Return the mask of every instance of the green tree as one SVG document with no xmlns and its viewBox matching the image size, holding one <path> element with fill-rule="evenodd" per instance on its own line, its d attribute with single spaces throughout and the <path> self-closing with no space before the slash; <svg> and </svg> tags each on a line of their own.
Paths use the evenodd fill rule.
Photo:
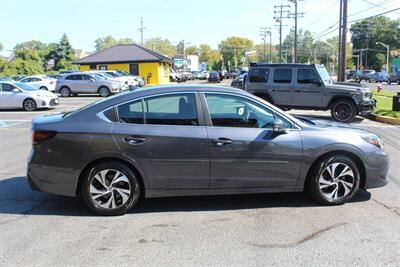
<svg viewBox="0 0 400 267">
<path fill-rule="evenodd" d="M 1 42 L 0 44 L 0 50 L 1 52 L 4 48 L 3 44 Z"/>
<path fill-rule="evenodd" d="M 186 54 L 200 55 L 199 54 L 199 48 L 197 46 L 193 45 L 191 46 L 187 46 L 185 49 Z"/>
<path fill-rule="evenodd" d="M 245 50 L 250 50 L 253 48 L 254 44 L 250 39 L 239 37 L 228 37 L 228 38 L 222 41 L 219 45 L 219 50 L 223 57 L 223 58 L 225 65 L 228 65 L 228 62 L 233 63 L 234 68 L 244 66 L 244 61 L 243 61 L 245 54 Z"/>
<path fill-rule="evenodd" d="M 351 41 L 353 45 L 353 49 L 357 51 L 359 49 L 369 49 L 369 51 L 363 51 L 363 68 L 371 68 L 379 70 L 382 65 L 382 56 L 378 54 L 386 55 L 386 49 L 381 45 L 375 43 L 377 42 L 381 42 L 389 45 L 392 50 L 396 50 L 400 48 L 400 20 L 393 20 L 385 16 L 375 17 L 362 20 L 353 24 L 350 29 L 351 35 Z"/>
<path fill-rule="evenodd" d="M 56 70 L 67 69 L 73 69 L 72 61 L 75 59 L 75 54 L 73 49 L 66 34 L 64 33 L 60 41 L 56 46 L 52 53 L 54 60 L 55 68 Z"/>
<path fill-rule="evenodd" d="M 155 37 L 157 38 L 152 38 L 145 41 L 144 47 L 145 47 L 154 51 L 160 54 L 171 57 L 177 53 L 176 48 L 168 39 L 163 39 L 159 37 Z"/>
<path fill-rule="evenodd" d="M 95 47 L 96 51 L 100 51 L 118 44 L 132 44 L 135 42 L 130 38 L 123 38 L 116 40 L 113 36 L 109 35 L 106 35 L 108 36 L 97 38 L 95 41 Z"/>
<path fill-rule="evenodd" d="M 14 49 L 14 53 L 15 59 L 8 63 L 3 67 L 3 75 L 9 76 L 18 75 L 32 75 L 42 73 L 44 72 L 43 63 L 37 51 L 32 49 Z"/>
</svg>

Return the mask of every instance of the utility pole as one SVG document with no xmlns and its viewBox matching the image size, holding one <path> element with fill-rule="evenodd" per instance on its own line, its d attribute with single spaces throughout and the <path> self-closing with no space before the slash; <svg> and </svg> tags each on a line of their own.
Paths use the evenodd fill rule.
<svg viewBox="0 0 400 267">
<path fill-rule="evenodd" d="M 304 13 L 298 13 L 298 9 L 297 8 L 298 4 L 299 3 L 297 2 L 301 0 L 288 0 L 293 3 L 294 3 L 295 9 L 295 14 L 289 13 L 289 17 L 293 18 L 295 19 L 295 23 L 294 36 L 295 34 L 294 41 L 294 53 L 293 57 L 294 59 L 294 63 L 298 62 L 297 61 L 297 44 L 298 46 L 297 37 L 297 21 L 299 17 L 303 17 L 304 15 Z"/>
<path fill-rule="evenodd" d="M 267 31 L 271 28 L 265 27 L 260 27 L 260 36 L 262 37 L 263 43 L 263 60 L 266 61 L 266 39 L 268 32 L 270 35 L 270 31 Z M 271 43 L 270 44 L 271 46 Z"/>
<path fill-rule="evenodd" d="M 339 74 L 338 81 L 345 81 L 346 61 L 346 54 L 347 34 L 347 6 L 348 0 L 341 0 L 343 1 L 342 20 L 342 30 L 341 45 L 340 50 L 341 48 L 340 59 L 340 70 Z"/>
<path fill-rule="evenodd" d="M 275 21 L 279 23 L 278 28 L 279 26 L 279 63 L 283 62 L 282 61 L 282 27 L 287 25 L 282 25 L 283 19 L 285 18 L 289 18 L 289 16 L 287 14 L 290 12 L 286 9 L 291 7 L 288 5 L 284 5 L 280 4 L 282 5 L 274 6 L 274 17 Z M 283 17 L 283 13 L 286 13 L 285 17 L 284 15 Z M 278 14 L 278 16 L 275 16 L 275 14 Z"/>
<path fill-rule="evenodd" d="M 143 17 L 141 17 L 141 27 L 137 30 L 141 32 L 141 46 L 143 46 L 143 33 L 144 29 L 145 29 L 147 28 L 143 27 Z"/>
<path fill-rule="evenodd" d="M 269 61 L 270 65 L 272 62 L 272 34 L 271 30 L 269 31 L 267 31 L 267 35 L 268 33 L 270 38 L 269 42 L 270 40 L 269 47 Z"/>
</svg>

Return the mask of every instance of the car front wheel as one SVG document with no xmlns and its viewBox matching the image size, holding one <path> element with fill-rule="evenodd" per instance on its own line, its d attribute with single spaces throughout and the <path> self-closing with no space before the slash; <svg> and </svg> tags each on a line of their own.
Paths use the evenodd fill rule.
<svg viewBox="0 0 400 267">
<path fill-rule="evenodd" d="M 331 112 L 332 118 L 336 120 L 336 121 L 345 122 L 352 122 L 357 113 L 357 110 L 355 104 L 350 100 L 346 99 L 342 99 L 337 101 L 333 104 L 331 108 Z"/>
<path fill-rule="evenodd" d="M 68 97 L 72 94 L 71 93 L 70 89 L 66 87 L 62 87 L 60 90 L 60 95 L 63 97 Z"/>
<path fill-rule="evenodd" d="M 110 95 L 110 92 L 108 88 L 103 86 L 103 88 L 102 86 L 99 90 L 99 95 L 103 97 L 106 97 Z"/>
<path fill-rule="evenodd" d="M 37 106 L 36 102 L 32 99 L 26 99 L 25 101 L 24 99 L 23 105 L 23 109 L 27 111 L 35 111 L 37 108 Z"/>
<path fill-rule="evenodd" d="M 93 167 L 84 178 L 82 183 L 81 192 L 84 200 L 88 207 L 95 212 L 102 215 L 123 215 L 128 211 L 138 202 L 140 195 L 140 185 L 138 179 L 133 171 L 123 164 L 116 162 L 109 162 L 99 164 Z"/>
<path fill-rule="evenodd" d="M 342 204 L 350 200 L 358 190 L 360 181 L 360 175 L 357 166 L 350 157 L 342 155 L 332 155 L 325 158 L 318 163 L 311 172 L 308 178 L 306 186 L 307 191 L 311 194 L 314 199 L 323 204 L 330 205 L 337 205 Z"/>
</svg>

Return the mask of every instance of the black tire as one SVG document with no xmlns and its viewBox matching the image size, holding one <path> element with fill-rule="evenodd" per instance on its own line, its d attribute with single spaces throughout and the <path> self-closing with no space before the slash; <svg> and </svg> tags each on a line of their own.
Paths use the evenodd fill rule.
<svg viewBox="0 0 400 267">
<path fill-rule="evenodd" d="M 37 105 L 35 101 L 36 100 L 34 100 L 30 98 L 23 100 L 23 109 L 26 111 L 36 111 L 37 109 Z"/>
<path fill-rule="evenodd" d="M 71 96 L 71 90 L 67 87 L 61 87 L 60 90 L 60 95 L 63 97 L 67 97 Z"/>
<path fill-rule="evenodd" d="M 139 181 L 134 172 L 127 166 L 118 162 L 109 161 L 111 162 L 105 162 L 94 166 L 88 173 L 84 175 L 82 183 L 81 192 L 82 197 L 86 205 L 93 211 L 98 214 L 111 216 L 122 215 L 128 212 L 137 203 L 141 196 L 141 189 Z M 95 180 L 96 175 L 105 170 L 109 170 L 105 176 L 107 180 L 109 189 L 100 191 L 108 191 L 108 193 L 104 194 L 100 197 L 98 197 L 99 201 L 92 199 L 91 186 L 98 184 L 100 189 L 103 188 L 96 178 Z M 129 188 L 127 182 L 123 181 L 117 183 L 123 183 L 117 188 L 131 191 L 125 203 L 119 190 L 112 187 L 110 180 L 116 172 L 115 171 L 119 172 L 127 178 L 129 182 Z M 111 208 L 113 207 L 104 208 L 112 197 L 116 205 L 120 203 L 121 205 Z"/>
<path fill-rule="evenodd" d="M 348 123 L 353 121 L 355 116 L 357 115 L 357 109 L 355 105 L 351 100 L 347 99 L 340 99 L 336 101 L 335 101 L 331 107 L 331 115 L 333 119 L 337 121 L 342 122 Z"/>
<path fill-rule="evenodd" d="M 325 205 L 338 205 L 346 203 L 354 196 L 358 189 L 360 184 L 360 173 L 356 164 L 350 157 L 338 154 L 328 156 L 317 162 L 311 171 L 305 185 L 306 191 L 318 202 Z M 339 176 L 345 167 L 342 167 L 345 165 L 351 169 L 351 175 L 343 176 L 340 179 L 336 178 L 336 183 L 333 181 L 331 186 L 324 182 L 328 181 L 327 176 L 329 177 L 329 171 L 325 170 L 332 164 L 339 164 L 336 168 L 335 175 Z M 333 195 L 330 199 L 329 195 L 336 189 L 337 191 L 336 200 Z M 352 188 L 349 188 L 348 184 L 352 184 Z M 320 188 L 325 186 L 325 188 Z M 344 188 L 347 187 L 347 190 Z"/>
<path fill-rule="evenodd" d="M 99 88 L 98 91 L 99 95 L 103 97 L 108 97 L 110 95 L 110 91 L 107 87 L 103 86 Z"/>
<path fill-rule="evenodd" d="M 40 87 L 40 90 L 48 90 L 48 88 L 44 86 Z"/>
<path fill-rule="evenodd" d="M 391 83 L 390 79 L 389 81 L 388 79 L 387 84 L 390 85 Z"/>
</svg>

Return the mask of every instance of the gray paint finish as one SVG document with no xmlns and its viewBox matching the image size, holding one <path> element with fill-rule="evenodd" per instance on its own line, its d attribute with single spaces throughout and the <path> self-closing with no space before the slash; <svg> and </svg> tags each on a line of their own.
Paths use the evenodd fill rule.
<svg viewBox="0 0 400 267">
<path fill-rule="evenodd" d="M 313 162 L 323 155 L 333 151 L 345 151 L 359 158 L 365 170 L 365 188 L 384 186 L 387 182 L 388 157 L 384 151 L 364 141 L 361 137 L 372 134 L 360 130 L 334 125 L 309 125 L 286 114 L 282 111 L 241 90 L 229 88 L 208 86 L 161 86 L 124 93 L 102 100 L 79 111 L 66 115 L 53 115 L 38 117 L 33 120 L 31 128 L 35 131 L 58 131 L 54 138 L 33 146 L 28 164 L 28 176 L 41 191 L 75 197 L 80 175 L 87 165 L 97 160 L 110 159 L 124 161 L 137 171 L 143 180 L 146 197 L 154 197 L 184 195 L 278 192 L 301 191 L 308 172 Z M 99 112 L 128 101 L 155 95 L 175 92 L 214 92 L 232 94 L 251 99 L 293 122 L 297 126 L 286 134 L 272 136 L 270 129 L 215 127 L 210 125 L 207 108 L 199 97 L 196 98 L 199 112 L 199 126 L 136 125 L 107 122 L 98 116 Z M 144 143 L 132 145 L 125 143 L 122 138 L 132 136 L 146 137 Z M 233 140 L 231 144 L 217 148 L 211 140 L 222 137 Z"/>
</svg>

